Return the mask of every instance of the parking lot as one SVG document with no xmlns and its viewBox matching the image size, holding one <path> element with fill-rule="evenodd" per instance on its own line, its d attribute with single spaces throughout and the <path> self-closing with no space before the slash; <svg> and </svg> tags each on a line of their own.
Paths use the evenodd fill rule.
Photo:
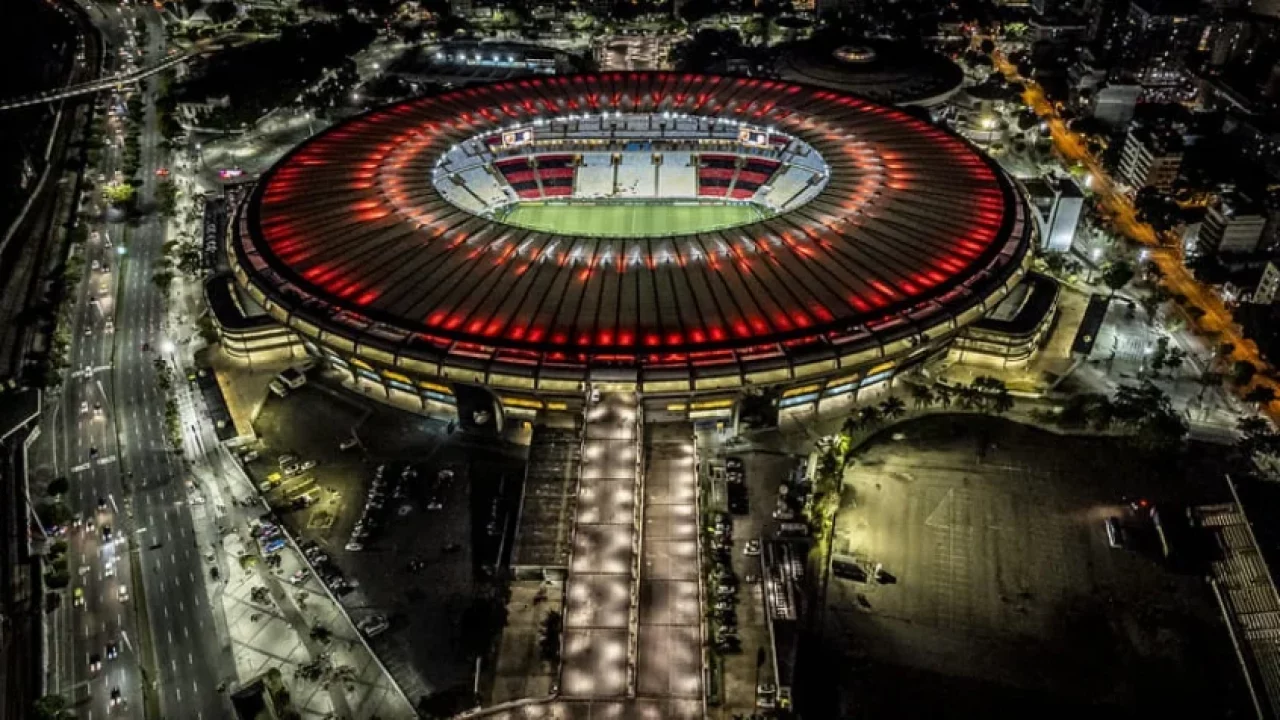
<svg viewBox="0 0 1280 720">
<path fill-rule="evenodd" d="M 483 453 L 471 449 L 466 439 L 448 434 L 443 424 L 311 384 L 282 398 L 269 398 L 255 426 L 263 442 L 258 458 L 247 465 L 259 484 L 281 470 L 280 455 L 292 455 L 301 466 L 313 461 L 316 465 L 269 489 L 266 496 L 297 536 L 315 544 L 339 579 L 332 582 L 354 620 L 379 628 L 384 620 L 389 631 L 376 631 L 371 643 L 411 699 L 469 686 L 474 667 L 459 618 L 471 607 L 477 593 L 477 577 L 496 560 L 508 508 L 497 501 L 499 488 L 512 488 L 519 478 L 519 455 L 492 441 Z M 291 509 L 304 494 L 314 500 L 305 508 Z M 360 443 L 343 451 L 341 444 L 354 436 Z"/>
<path fill-rule="evenodd" d="M 712 598 L 713 634 L 723 633 L 724 620 L 733 620 L 727 626 L 736 629 L 736 639 L 721 646 L 724 662 L 722 700 L 717 717 L 730 717 L 759 711 L 758 702 L 769 703 L 769 698 L 757 698 L 757 690 L 774 682 L 770 661 L 758 662 L 761 652 L 768 653 L 770 640 L 766 614 L 761 550 L 773 540 L 780 520 L 773 518 L 781 485 L 791 474 L 801 459 L 797 456 L 771 452 L 722 452 L 714 432 L 703 432 L 698 435 L 699 451 L 710 474 L 709 491 L 706 500 L 709 511 L 729 514 L 731 530 L 728 534 L 713 532 L 722 542 L 712 541 L 712 551 L 706 561 L 714 568 L 728 560 L 737 589 L 732 595 Z M 716 610 L 718 602 L 724 610 Z M 718 594 L 718 586 L 711 589 Z"/>
<path fill-rule="evenodd" d="M 844 668 L 841 678 L 814 690 L 839 717 L 967 717 L 1045 707 L 1105 716 L 1158 717 L 1162 712 L 1223 718 L 1240 701 L 1239 673 L 1210 592 L 1197 574 L 1175 575 L 1152 548 L 1150 520 L 1126 501 L 1142 496 L 1159 503 L 1216 501 L 1225 490 L 1196 472 L 1200 485 L 1173 477 L 1156 477 L 1112 440 L 1061 437 L 999 420 L 938 417 L 895 428 L 895 434 L 867 448 L 846 475 L 846 488 L 836 523 L 834 558 L 863 571 L 862 581 L 833 576 L 827 593 L 823 635 L 827 643 L 809 661 Z M 1111 548 L 1103 523 L 1108 517 L 1117 517 L 1129 538 L 1127 547 Z M 876 567 L 883 568 L 882 583 L 874 579 Z"/>
</svg>

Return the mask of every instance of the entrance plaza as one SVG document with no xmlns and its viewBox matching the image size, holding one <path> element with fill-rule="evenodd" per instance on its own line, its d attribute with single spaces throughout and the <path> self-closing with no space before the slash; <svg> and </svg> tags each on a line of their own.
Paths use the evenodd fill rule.
<svg viewBox="0 0 1280 720">
<path fill-rule="evenodd" d="M 587 409 L 571 555 L 565 593 L 562 662 L 557 697 L 515 701 L 481 712 L 479 716 L 497 718 L 645 718 L 678 720 L 704 717 L 701 609 L 699 574 L 696 474 L 692 427 L 685 423 L 642 427 L 634 394 L 607 394 Z"/>
</svg>

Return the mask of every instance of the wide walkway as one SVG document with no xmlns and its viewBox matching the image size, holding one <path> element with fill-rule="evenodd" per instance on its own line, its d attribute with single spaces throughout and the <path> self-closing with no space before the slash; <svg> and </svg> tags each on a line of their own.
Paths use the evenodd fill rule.
<svg viewBox="0 0 1280 720">
<path fill-rule="evenodd" d="M 637 456 L 638 439 L 636 401 L 631 395 L 606 395 L 588 410 L 583 450 L 576 519 L 565 604 L 561 696 L 567 698 L 622 698 L 631 694 L 633 663 L 631 631 L 635 593 L 635 563 L 637 542 L 635 500 L 638 471 Z"/>
<path fill-rule="evenodd" d="M 701 699 L 703 671 L 698 549 L 697 480 L 692 426 L 685 424 L 653 425 L 646 427 L 643 520 L 637 667 L 637 691 L 640 696 Z"/>
</svg>

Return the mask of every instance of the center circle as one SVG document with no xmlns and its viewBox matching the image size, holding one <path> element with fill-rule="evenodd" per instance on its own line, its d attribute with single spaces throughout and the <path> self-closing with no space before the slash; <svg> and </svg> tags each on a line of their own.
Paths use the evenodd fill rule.
<svg viewBox="0 0 1280 720">
<path fill-rule="evenodd" d="M 684 114 L 607 112 L 546 118 L 479 135 L 453 146 L 436 161 L 431 182 L 444 199 L 466 212 L 515 227 L 572 237 L 636 238 L 692 235 L 750 225 L 802 207 L 823 190 L 831 172 L 823 156 L 806 142 L 772 127 L 735 120 Z"/>
</svg>

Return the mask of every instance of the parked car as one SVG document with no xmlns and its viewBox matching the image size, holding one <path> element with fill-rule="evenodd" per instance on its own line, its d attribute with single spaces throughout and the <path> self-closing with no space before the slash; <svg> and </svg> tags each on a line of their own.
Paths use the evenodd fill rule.
<svg viewBox="0 0 1280 720">
<path fill-rule="evenodd" d="M 384 632 L 389 628 L 389 624 L 386 618 L 381 615 L 375 615 L 366 618 L 360 621 L 357 626 L 360 631 L 370 638 L 375 637 Z"/>
</svg>

